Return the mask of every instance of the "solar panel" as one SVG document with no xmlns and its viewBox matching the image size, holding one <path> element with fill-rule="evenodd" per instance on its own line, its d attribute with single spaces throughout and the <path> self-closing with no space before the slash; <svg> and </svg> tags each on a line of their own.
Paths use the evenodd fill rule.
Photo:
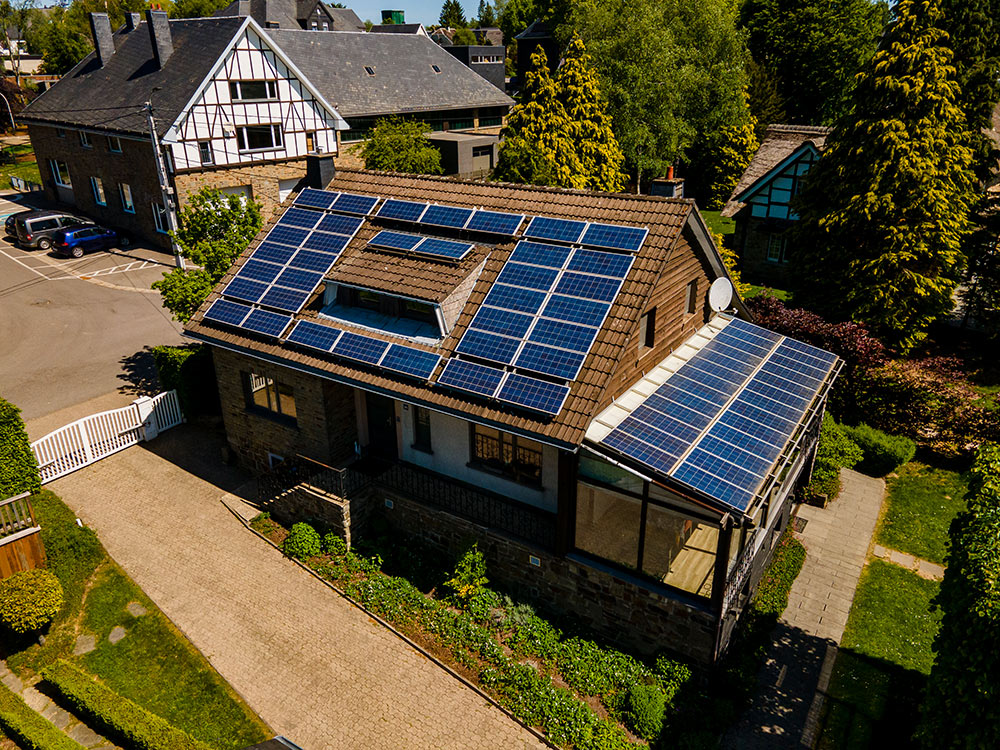
<svg viewBox="0 0 1000 750">
<path fill-rule="evenodd" d="M 329 353 L 340 336 L 342 332 L 338 329 L 308 321 L 298 321 L 291 333 L 287 337 L 287 341 Z"/>
<path fill-rule="evenodd" d="M 263 282 L 254 281 L 250 279 L 236 277 L 230 281 L 223 291 L 222 294 L 228 297 L 248 302 L 257 302 L 268 288 L 268 284 Z"/>
<path fill-rule="evenodd" d="M 422 254 L 445 258 L 457 261 L 462 259 L 475 248 L 473 244 L 458 242 L 434 238 L 425 238 L 413 251 Z"/>
<path fill-rule="evenodd" d="M 420 219 L 420 223 L 429 225 L 460 229 L 464 227 L 473 213 L 472 209 L 441 205 L 430 205 Z"/>
<path fill-rule="evenodd" d="M 412 250 L 422 242 L 423 238 L 419 236 L 386 230 L 382 230 L 375 235 L 369 242 L 370 246 L 396 250 Z"/>
<path fill-rule="evenodd" d="M 438 384 L 466 391 L 483 396 L 493 396 L 499 387 L 505 373 L 498 369 L 454 358 L 448 360 L 437 380 Z"/>
<path fill-rule="evenodd" d="M 328 232 L 348 236 L 353 236 L 363 223 L 363 219 L 352 216 L 346 216 L 334 214 L 328 214 L 323 217 L 315 228 L 320 231 Z"/>
<path fill-rule="evenodd" d="M 515 263 L 508 261 L 496 279 L 496 284 L 508 284 L 514 286 L 525 287 L 545 291 L 549 290 L 555 281 L 558 274 L 557 270 Z"/>
<path fill-rule="evenodd" d="M 527 241 L 522 241 L 517 244 L 508 261 L 544 266 L 557 269 L 561 269 L 572 251 L 564 247 Z"/>
<path fill-rule="evenodd" d="M 502 235 L 513 236 L 524 219 L 524 215 L 519 215 L 501 212 L 477 210 L 466 226 L 466 230 L 483 232 Z"/>
<path fill-rule="evenodd" d="M 329 253 L 313 250 L 303 249 L 298 251 L 295 255 L 287 264 L 291 267 L 315 272 L 321 275 L 326 273 L 333 264 L 337 256 Z"/>
<path fill-rule="evenodd" d="M 295 247 L 300 247 L 308 235 L 308 231 L 301 228 L 279 225 L 275 225 L 265 239 L 265 240 Z"/>
<path fill-rule="evenodd" d="M 294 204 L 326 209 L 330 208 L 333 203 L 338 197 L 338 193 L 310 188 L 304 188 L 294 200 Z"/>
<path fill-rule="evenodd" d="M 581 244 L 590 246 L 638 252 L 641 248 L 648 233 L 648 229 L 644 228 L 590 223 L 581 240 Z"/>
<path fill-rule="evenodd" d="M 438 363 L 441 359 L 440 355 L 430 352 L 396 344 L 391 344 L 378 366 L 422 379 L 429 379 L 436 368 Z"/>
<path fill-rule="evenodd" d="M 306 248 L 318 250 L 333 254 L 338 254 L 345 248 L 349 241 L 349 237 L 341 235 L 328 233 L 317 231 L 313 231 L 305 241 L 302 246 Z"/>
<path fill-rule="evenodd" d="M 545 293 L 533 290 L 518 288 L 494 283 L 483 304 L 520 312 L 535 313 L 540 309 L 546 297 Z"/>
<path fill-rule="evenodd" d="M 300 227 L 308 229 L 312 229 L 323 216 L 323 214 L 314 211 L 292 206 L 287 209 L 278 222 L 277 226 L 287 226 Z"/>
<path fill-rule="evenodd" d="M 370 196 L 341 193 L 331 206 L 333 210 L 362 215 L 367 216 L 377 203 L 378 198 Z"/>
<path fill-rule="evenodd" d="M 478 330 L 471 329 L 466 331 L 456 348 L 457 352 L 471 356 L 496 362 L 507 364 L 512 362 L 521 344 L 521 339 L 502 336 Z"/>
<path fill-rule="evenodd" d="M 234 326 L 239 326 L 247 316 L 252 308 L 245 305 L 223 299 L 217 299 L 206 312 L 204 316 L 205 319 Z"/>
<path fill-rule="evenodd" d="M 297 313 L 301 310 L 311 293 L 306 291 L 294 290 L 276 286 L 272 286 L 260 300 L 260 304 L 277 309 L 293 313 Z"/>
<path fill-rule="evenodd" d="M 589 351 L 598 332 L 597 328 L 559 321 L 544 319 L 540 319 L 527 339 L 537 343 L 546 344 L 584 353 Z"/>
<path fill-rule="evenodd" d="M 387 342 L 367 336 L 360 335 L 345 331 L 332 349 L 334 354 L 370 364 L 377 364 L 390 345 Z"/>
<path fill-rule="evenodd" d="M 425 209 L 427 208 L 427 204 L 393 199 L 387 199 L 376 215 L 381 218 L 393 219 L 410 222 L 418 222 Z"/>
<path fill-rule="evenodd" d="M 272 263 L 249 258 L 238 270 L 236 274 L 237 278 L 247 278 L 257 281 L 269 283 L 273 281 L 282 270 L 282 266 Z"/>
<path fill-rule="evenodd" d="M 534 319 L 530 315 L 484 306 L 479 309 L 470 325 L 471 328 L 514 337 L 521 338 L 526 334 Z"/>
<path fill-rule="evenodd" d="M 583 249 L 577 249 L 567 267 L 568 271 L 576 271 L 595 274 L 622 279 L 626 277 L 634 260 L 634 256 L 607 252 Z"/>
<path fill-rule="evenodd" d="M 620 279 L 615 279 L 568 272 L 564 272 L 555 289 L 556 293 L 608 302 L 613 302 L 617 296 L 622 283 Z"/>
<path fill-rule="evenodd" d="M 295 249 L 287 246 L 276 244 L 272 242 L 264 241 L 258 247 L 250 257 L 254 259 L 267 261 L 283 265 L 294 255 Z"/>
<path fill-rule="evenodd" d="M 514 363 L 518 367 L 533 372 L 567 380 L 573 380 L 579 372 L 586 356 L 584 353 L 570 352 L 548 346 L 526 342 Z"/>
<path fill-rule="evenodd" d="M 558 295 L 553 295 L 549 299 L 541 313 L 543 316 L 566 321 L 601 327 L 610 309 L 610 304 L 596 301 Z"/>
<path fill-rule="evenodd" d="M 254 309 L 243 322 L 241 327 L 262 334 L 278 338 L 287 327 L 292 319 L 290 315 L 283 315 L 260 309 Z"/>
<path fill-rule="evenodd" d="M 528 227 L 524 232 L 525 237 L 559 241 L 567 243 L 574 243 L 578 242 L 586 227 L 586 222 L 566 220 L 548 217 L 535 216 L 531 221 Z"/>
<path fill-rule="evenodd" d="M 323 274 L 292 267 L 287 267 L 278 277 L 274 282 L 278 285 L 292 289 L 296 289 L 310 292 L 317 287 L 323 277 Z"/>
<path fill-rule="evenodd" d="M 560 412 L 570 390 L 569 386 L 555 384 L 515 373 L 510 373 L 497 394 L 497 399 L 547 414 L 556 415 Z"/>
</svg>

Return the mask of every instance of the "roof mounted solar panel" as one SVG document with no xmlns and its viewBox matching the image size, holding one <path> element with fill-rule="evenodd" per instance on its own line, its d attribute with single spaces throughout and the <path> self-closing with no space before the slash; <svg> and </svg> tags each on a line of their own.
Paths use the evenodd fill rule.
<svg viewBox="0 0 1000 750">
<path fill-rule="evenodd" d="M 323 209 L 329 209 L 338 197 L 339 193 L 311 188 L 305 188 L 295 197 L 294 204 L 304 206 Z"/>
<path fill-rule="evenodd" d="M 420 223 L 430 225 L 458 229 L 464 228 L 473 214 L 473 209 L 444 205 L 432 204 L 426 210 L 420 218 Z"/>
<path fill-rule="evenodd" d="M 610 309 L 610 304 L 603 302 L 559 295 L 551 295 L 541 312 L 541 316 L 591 326 L 601 327 Z"/>
<path fill-rule="evenodd" d="M 640 250 L 648 234 L 648 228 L 590 223 L 585 231 L 580 243 L 588 246 L 637 252 Z"/>
<path fill-rule="evenodd" d="M 322 280 L 324 274 L 299 268 L 291 267 L 286 267 L 284 271 L 276 278 L 275 283 L 279 286 L 310 292 L 317 287 Z"/>
<path fill-rule="evenodd" d="M 333 234 L 320 231 L 313 231 L 303 243 L 302 247 L 318 250 L 336 255 L 340 253 L 346 246 L 350 240 L 350 237 L 338 234 Z"/>
<path fill-rule="evenodd" d="M 381 230 L 367 243 L 371 246 L 388 249 L 403 251 L 407 251 L 412 250 L 424 240 L 421 236 L 386 230 Z"/>
<path fill-rule="evenodd" d="M 236 278 L 246 278 L 261 282 L 270 283 L 281 273 L 283 266 L 273 263 L 257 260 L 251 257 L 236 271 Z"/>
<path fill-rule="evenodd" d="M 265 239 L 266 241 L 275 242 L 297 248 L 302 245 L 309 233 L 307 229 L 282 225 L 278 224 L 273 227 Z"/>
<path fill-rule="evenodd" d="M 238 327 L 245 319 L 249 314 L 253 308 L 242 304 L 223 299 L 218 299 L 212 305 L 204 314 L 204 318 L 212 321 Z"/>
<path fill-rule="evenodd" d="M 503 370 L 463 360 L 451 358 L 447 361 L 437 380 L 438 384 L 458 389 L 482 396 L 492 397 L 498 389 L 505 374 Z"/>
<path fill-rule="evenodd" d="M 525 237 L 564 242 L 568 244 L 578 243 L 587 226 L 586 222 L 568 220 L 549 217 L 535 216 L 523 233 Z"/>
<path fill-rule="evenodd" d="M 554 416 L 560 412 L 570 391 L 569 386 L 556 384 L 516 373 L 510 373 L 497 394 L 499 400 Z"/>
<path fill-rule="evenodd" d="M 456 347 L 455 351 L 470 356 L 510 365 L 516 355 L 521 343 L 520 339 L 503 336 L 478 330 L 470 329 L 464 334 Z"/>
<path fill-rule="evenodd" d="M 417 246 L 413 248 L 413 252 L 454 261 L 459 261 L 463 259 L 473 250 L 475 246 L 468 243 L 458 242 L 436 238 L 426 238 Z"/>
<path fill-rule="evenodd" d="M 312 291 L 295 290 L 277 286 L 271 286 L 261 299 L 258 304 L 292 313 L 298 313 L 311 295 Z"/>
<path fill-rule="evenodd" d="M 263 282 L 256 281 L 246 278 L 234 277 L 224 289 L 221 293 L 225 296 L 234 299 L 253 303 L 258 302 L 268 288 L 268 284 Z"/>
<path fill-rule="evenodd" d="M 586 249 L 576 249 L 566 269 L 572 271 L 596 274 L 614 278 L 625 279 L 634 261 L 634 256 Z"/>
<path fill-rule="evenodd" d="M 534 342 L 585 353 L 589 351 L 598 332 L 598 328 L 560 321 L 545 319 L 539 319 L 527 339 Z"/>
<path fill-rule="evenodd" d="M 557 269 L 544 268 L 507 261 L 497 278 L 495 283 L 540 290 L 546 292 L 551 288 L 559 273 Z"/>
<path fill-rule="evenodd" d="M 389 343 L 382 340 L 345 331 L 332 349 L 333 354 L 373 365 L 377 364 L 389 347 Z"/>
<path fill-rule="evenodd" d="M 510 257 L 508 262 L 514 262 L 542 266 L 555 269 L 562 269 L 572 251 L 568 248 L 562 246 L 552 245 L 522 240 L 518 243 Z"/>
<path fill-rule="evenodd" d="M 509 236 L 513 236 L 524 219 L 524 215 L 482 210 L 476 210 L 472 217 L 465 226 L 466 230 Z"/>
<path fill-rule="evenodd" d="M 430 352 L 397 344 L 392 344 L 379 363 L 380 367 L 425 380 L 430 378 L 441 359 L 440 355 Z"/>
<path fill-rule="evenodd" d="M 323 218 L 323 214 L 295 206 L 291 206 L 286 210 L 277 223 L 278 226 L 291 226 L 311 229 L 315 227 L 320 218 Z"/>
<path fill-rule="evenodd" d="M 287 341 L 327 353 L 331 351 L 342 333 L 340 329 L 318 324 L 311 321 L 299 320 L 285 341 Z"/>
<path fill-rule="evenodd" d="M 266 261 L 284 265 L 296 252 L 295 248 L 288 246 L 278 244 L 265 240 L 257 248 L 250 257 L 253 259 Z"/>
<path fill-rule="evenodd" d="M 297 252 L 294 257 L 287 262 L 288 267 L 312 271 L 322 275 L 326 273 L 336 260 L 336 255 L 315 250 L 303 249 Z"/>
<path fill-rule="evenodd" d="M 241 325 L 241 327 L 255 332 L 276 338 L 280 337 L 292 320 L 291 315 L 284 315 L 260 309 L 253 309 Z"/>
<path fill-rule="evenodd" d="M 336 214 L 325 214 L 314 228 L 320 231 L 352 237 L 357 231 L 363 223 L 364 219 L 354 216 L 347 216 Z"/>
<path fill-rule="evenodd" d="M 340 193 L 330 208 L 333 210 L 365 216 L 369 215 L 378 201 L 378 197 L 345 193 Z"/>
<path fill-rule="evenodd" d="M 622 283 L 620 279 L 575 273 L 565 271 L 555 288 L 556 293 L 570 296 L 574 296 L 612 303 L 617 296 Z"/>
<path fill-rule="evenodd" d="M 586 353 L 572 352 L 530 342 L 526 342 L 514 363 L 517 368 L 566 380 L 574 380 L 579 372 L 586 357 Z"/>
<path fill-rule="evenodd" d="M 501 284 L 494 284 L 487 295 L 484 304 L 504 309 L 527 313 L 535 313 L 541 308 L 546 298 L 546 294 L 539 291 L 514 287 Z"/>
<path fill-rule="evenodd" d="M 376 215 L 381 218 L 412 222 L 419 222 L 421 216 L 429 205 L 427 203 L 415 202 L 392 199 L 387 199 L 379 210 Z"/>
<path fill-rule="evenodd" d="M 485 306 L 481 306 L 468 327 L 479 330 L 519 338 L 523 337 L 531 326 L 534 320 L 532 316 L 512 311 Z"/>
</svg>

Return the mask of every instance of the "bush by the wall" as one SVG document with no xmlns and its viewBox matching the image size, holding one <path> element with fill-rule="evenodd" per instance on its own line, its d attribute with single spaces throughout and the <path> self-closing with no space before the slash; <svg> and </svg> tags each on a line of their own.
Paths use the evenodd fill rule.
<svg viewBox="0 0 1000 750">
<path fill-rule="evenodd" d="M 863 457 L 863 452 L 850 438 L 842 425 L 836 423 L 830 415 L 826 414 L 823 420 L 811 482 L 807 488 L 806 493 L 812 496 L 825 495 L 832 500 L 840 492 L 840 468 L 853 468 Z"/>
<path fill-rule="evenodd" d="M 485 558 L 474 542 L 463 551 L 458 560 L 452 577 L 445 582 L 445 587 L 450 590 L 453 600 L 460 603 L 466 602 L 488 583 L 485 573 L 486 569 Z"/>
<path fill-rule="evenodd" d="M 43 671 L 43 675 L 78 710 L 93 717 L 100 723 L 102 728 L 125 740 L 137 750 L 210 750 L 209 746 L 194 739 L 184 732 L 172 726 L 162 718 L 121 696 L 75 665 L 64 660 L 60 660 Z"/>
<path fill-rule="evenodd" d="M 0 683 L 0 725 L 8 736 L 17 741 L 19 747 L 23 746 L 29 750 L 84 750 L 83 746 L 74 741 L 26 704 L 21 697 L 13 693 L 4 685 Z"/>
<path fill-rule="evenodd" d="M 312 526 L 303 522 L 293 524 L 289 534 L 282 545 L 282 551 L 288 556 L 303 561 L 322 553 L 320 536 Z"/>
<path fill-rule="evenodd" d="M 341 536 L 334 532 L 329 532 L 323 536 L 322 545 L 323 551 L 329 555 L 338 556 L 344 555 L 347 551 L 347 546 L 346 542 Z"/>
<path fill-rule="evenodd" d="M 24 492 L 36 492 L 41 488 L 37 464 L 18 408 L 0 397 L 0 501 Z"/>
<path fill-rule="evenodd" d="M 164 390 L 177 390 L 182 409 L 187 416 L 192 417 L 199 414 L 217 414 L 221 411 L 211 350 L 208 346 L 199 344 L 181 346 L 154 346 L 151 351 L 157 371 L 160 384 Z"/>
<path fill-rule="evenodd" d="M 913 459 L 917 447 L 914 441 L 904 436 L 891 435 L 863 424 L 852 427 L 847 425 L 843 428 L 847 435 L 863 451 L 863 458 L 854 468 L 871 476 L 881 477 L 890 473 L 903 464 Z"/>
<path fill-rule="evenodd" d="M 625 718 L 630 729 L 637 735 L 646 740 L 652 740 L 659 736 L 662 729 L 666 704 L 665 696 L 658 685 L 635 684 L 629 689 L 627 696 Z"/>
<path fill-rule="evenodd" d="M 59 611 L 63 603 L 63 590 L 57 577 L 47 569 L 35 569 L 16 573 L 0 582 L 0 624 L 20 634 L 28 633 L 40 629 L 49 623 Z"/>
<path fill-rule="evenodd" d="M 804 546 L 786 529 L 780 539 L 771 562 L 761 579 L 753 598 L 752 607 L 758 614 L 779 617 L 787 606 L 790 589 L 804 562 L 806 554 Z"/>
</svg>

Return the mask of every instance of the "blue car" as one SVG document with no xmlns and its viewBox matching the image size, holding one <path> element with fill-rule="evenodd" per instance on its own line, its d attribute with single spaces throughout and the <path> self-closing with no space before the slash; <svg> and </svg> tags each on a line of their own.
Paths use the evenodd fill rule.
<svg viewBox="0 0 1000 750">
<path fill-rule="evenodd" d="M 58 255 L 64 255 L 76 258 L 82 257 L 86 253 L 102 250 L 114 247 L 127 247 L 128 243 L 127 239 L 114 230 L 93 224 L 86 224 L 61 230 L 54 235 L 52 249 Z"/>
</svg>

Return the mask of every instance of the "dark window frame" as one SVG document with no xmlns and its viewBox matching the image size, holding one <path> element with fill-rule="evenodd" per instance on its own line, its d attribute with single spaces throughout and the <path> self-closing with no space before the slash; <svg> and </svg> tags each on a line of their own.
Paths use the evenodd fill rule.
<svg viewBox="0 0 1000 750">
<path fill-rule="evenodd" d="M 273 101 L 278 100 L 277 85 L 276 79 L 241 79 L 229 81 L 229 90 L 231 100 L 235 102 L 250 102 Z M 264 88 L 264 97 L 245 95 L 244 87 L 249 85 L 251 88 L 262 84 Z"/>
<path fill-rule="evenodd" d="M 247 371 L 241 371 L 241 377 L 244 393 L 246 411 L 288 426 L 297 428 L 297 406 L 295 400 L 295 388 L 265 375 Z M 294 415 L 283 413 L 281 406 L 281 389 L 285 389 L 295 411 Z M 264 391 L 268 405 L 263 405 L 256 402 L 253 394 Z M 265 381 L 260 388 L 254 388 L 253 381 L 255 377 Z"/>
<path fill-rule="evenodd" d="M 653 307 L 644 313 L 640 319 L 639 334 L 639 350 L 640 354 L 645 354 L 655 346 L 656 307 Z"/>
<path fill-rule="evenodd" d="M 115 153 L 119 154 L 123 152 L 120 138 L 117 136 L 107 136 L 108 145 L 108 149 L 110 153 Z"/>
<path fill-rule="evenodd" d="M 215 164 L 214 157 L 214 152 L 211 140 L 202 140 L 198 142 L 198 147 L 200 163 L 203 166 L 210 166 Z"/>
<path fill-rule="evenodd" d="M 470 422 L 470 454 L 469 467 L 504 478 L 522 485 L 538 489 L 542 488 L 543 462 L 543 451 L 542 444 L 495 428 L 490 428 Z M 498 433 L 497 437 L 477 431 L 481 429 L 489 429 Z M 525 471 L 520 467 L 533 467 L 532 471 Z"/>
<path fill-rule="evenodd" d="M 413 440 L 411 447 L 415 450 L 429 454 L 433 454 L 430 410 L 419 406 L 413 406 Z"/>
<path fill-rule="evenodd" d="M 697 311 L 697 290 L 698 284 L 697 280 L 692 280 L 686 286 L 684 311 L 686 315 L 694 315 Z"/>
<path fill-rule="evenodd" d="M 90 135 L 87 131 L 82 130 L 78 131 L 80 145 L 84 148 L 88 149 L 93 148 L 93 144 Z"/>
<path fill-rule="evenodd" d="M 261 124 L 245 125 L 237 127 L 238 149 L 241 153 L 250 153 L 279 150 L 284 149 L 284 143 L 282 127 L 279 123 L 259 123 Z M 251 134 L 255 137 L 263 134 L 265 128 L 270 134 L 270 145 L 251 145 Z"/>
</svg>

